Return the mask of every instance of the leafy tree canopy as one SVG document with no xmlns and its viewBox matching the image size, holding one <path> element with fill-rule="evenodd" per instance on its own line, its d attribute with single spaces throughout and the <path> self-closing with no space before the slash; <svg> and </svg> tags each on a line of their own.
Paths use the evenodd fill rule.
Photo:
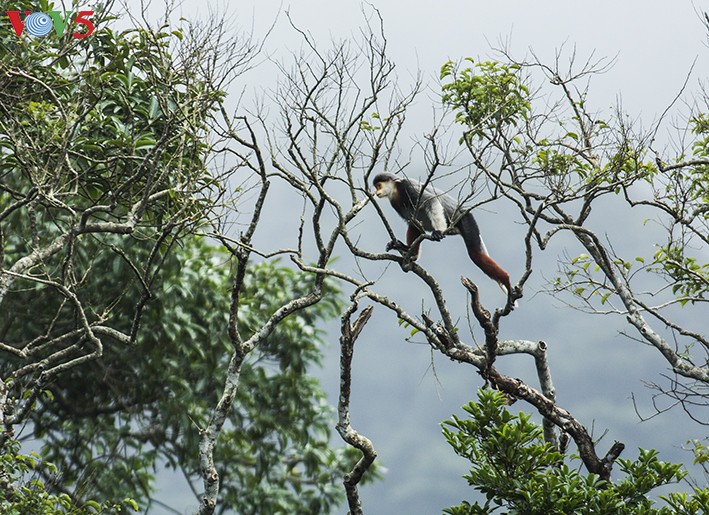
<svg viewBox="0 0 709 515">
<path fill-rule="evenodd" d="M 674 492 L 662 497 L 667 506 L 658 507 L 650 495 L 658 487 L 677 482 L 687 475 L 680 465 L 662 462 L 655 450 L 641 450 L 637 460 L 619 459 L 618 464 L 623 477 L 615 482 L 602 481 L 595 473 L 584 475 L 562 454 L 544 440 L 542 428 L 531 420 L 531 416 L 522 412 L 516 415 L 507 410 L 508 397 L 494 390 L 479 390 L 477 401 L 462 407 L 468 416 L 464 418 L 456 416 L 442 424 L 444 436 L 456 453 L 470 461 L 472 468 L 465 477 L 470 485 L 485 496 L 485 504 L 466 502 L 443 511 L 450 515 L 505 513 L 534 514 L 598 514 L 602 513 L 662 515 L 707 513 L 709 509 L 709 489 L 696 489 L 690 494 Z"/>
<path fill-rule="evenodd" d="M 223 96 L 212 69 L 202 61 L 204 48 L 180 29 L 112 31 L 106 5 L 99 5 L 94 35 L 77 41 L 68 29 L 63 37 L 19 38 L 10 30 L 0 33 L 0 232 L 2 256 L 0 341 L 5 354 L 0 371 L 15 410 L 4 418 L 0 497 L 22 513 L 114 509 L 87 499 L 134 499 L 142 509 L 151 503 L 156 470 L 165 464 L 181 471 L 199 496 L 201 472 L 198 461 L 200 429 L 207 425 L 233 351 L 227 332 L 234 256 L 195 234 L 214 219 L 225 184 L 208 160 L 214 155 L 207 136 L 211 117 Z M 219 442 L 222 508 L 244 513 L 309 513 L 327 511 L 344 497 L 334 482 L 347 460 L 327 446 L 334 422 L 319 383 L 305 372 L 319 363 L 323 341 L 319 325 L 340 310 L 336 291 L 327 284 L 322 303 L 286 318 L 244 364 L 239 377 L 240 389 Z M 241 293 L 239 319 L 241 334 L 253 333 L 288 298 L 308 288 L 306 276 L 272 261 L 248 267 Z M 43 445 L 39 456 L 23 455 L 14 434 L 15 425 L 31 419 L 28 431 Z M 51 10 L 51 3 L 41 2 L 38 9 Z M 3 9 L 25 8 L 12 2 Z"/>
</svg>

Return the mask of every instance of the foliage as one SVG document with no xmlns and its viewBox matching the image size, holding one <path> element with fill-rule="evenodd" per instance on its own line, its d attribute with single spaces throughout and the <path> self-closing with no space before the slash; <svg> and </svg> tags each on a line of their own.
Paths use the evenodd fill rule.
<svg viewBox="0 0 709 515">
<path fill-rule="evenodd" d="M 528 89 L 519 76 L 520 67 L 514 64 L 507 65 L 494 61 L 475 62 L 469 58 L 465 60 L 474 66 L 459 70 L 453 61 L 446 62 L 441 69 L 440 79 L 448 81 L 442 85 L 442 102 L 452 108 L 456 113 L 456 121 L 468 126 L 467 137 L 482 138 L 485 133 L 498 131 L 503 125 L 523 123 L 528 117 L 530 106 Z"/>
<path fill-rule="evenodd" d="M 182 471 L 188 480 L 198 482 L 199 468 L 196 453 L 200 428 L 207 422 L 231 353 L 231 343 L 226 333 L 231 275 L 228 254 L 195 238 L 183 241 L 181 248 L 167 257 L 141 322 L 141 336 L 130 350 L 118 345 L 107 345 L 103 356 L 92 366 L 69 370 L 48 388 L 54 401 L 44 402 L 33 415 L 35 436 L 43 440 L 43 457 L 60 465 L 62 484 L 89 495 L 116 498 L 129 492 L 143 507 L 151 496 L 154 470 L 163 462 Z M 266 344 L 256 350 L 242 372 L 230 424 L 220 440 L 223 505 L 240 513 L 308 513 L 325 511 L 342 499 L 338 481 L 347 460 L 327 447 L 334 418 L 318 382 L 307 375 L 307 369 L 320 361 L 323 334 L 318 322 L 339 312 L 335 291 L 330 291 L 316 308 L 298 313 L 283 321 Z M 240 321 L 246 332 L 256 330 L 286 297 L 294 296 L 308 286 L 302 275 L 288 268 L 266 263 L 253 266 L 248 274 Z M 96 304 L 110 303 L 118 314 L 130 309 L 139 295 L 139 288 L 122 256 L 103 250 L 92 257 L 94 268 L 107 271 L 85 288 Z M 29 328 L 47 323 L 34 313 L 28 313 L 28 319 L 17 319 L 18 326 Z M 130 326 L 132 320 L 124 320 L 122 330 Z"/>
<path fill-rule="evenodd" d="M 226 182 L 208 162 L 212 155 L 208 135 L 212 115 L 223 98 L 207 62 L 202 67 L 203 48 L 180 29 L 112 31 L 105 5 L 99 5 L 96 32 L 82 40 L 50 35 L 40 40 L 3 30 L 0 44 L 0 267 L 15 274 L 0 274 L 0 340 L 3 352 L 0 375 L 8 381 L 8 401 L 18 418 L 5 417 L 2 449 L 8 472 L 2 491 L 24 491 L 24 473 L 31 470 L 40 478 L 27 491 L 30 498 L 58 503 L 56 510 L 81 505 L 83 498 L 121 499 L 129 495 L 144 507 L 150 503 L 157 468 L 165 464 L 181 471 L 200 490 L 201 478 L 198 456 L 199 430 L 207 425 L 234 348 L 227 335 L 234 258 L 193 234 L 213 219 Z M 237 398 L 219 443 L 222 507 L 243 513 L 310 513 L 330 510 L 343 497 L 337 481 L 352 460 L 328 447 L 333 418 L 319 384 L 305 372 L 320 362 L 323 332 L 317 326 L 340 311 L 336 291 L 325 283 L 322 302 L 283 320 L 265 343 L 252 353 L 241 371 Z M 283 302 L 311 288 L 308 277 L 274 261 L 248 267 L 239 312 L 239 327 L 244 337 L 257 330 Z M 31 418 L 29 429 L 42 442 L 41 460 L 29 460 L 11 448 L 11 433 Z"/>
<path fill-rule="evenodd" d="M 211 197 L 221 188 L 207 165 L 208 147 L 205 142 L 207 122 L 222 93 L 205 89 L 198 72 L 171 56 L 169 47 L 179 40 L 178 34 L 136 29 L 116 33 L 107 25 L 111 19 L 100 5 L 96 32 L 83 40 L 51 36 L 38 40 L 4 31 L 0 37 L 0 227 L 3 267 L 14 273 L 0 278 L 0 299 L 8 313 L 23 315 L 3 321 L 1 338 L 19 353 L 31 358 L 22 374 L 25 382 L 11 384 L 11 388 L 35 392 L 40 368 L 45 379 L 65 366 L 100 352 L 99 326 L 108 328 L 127 319 L 134 322 L 124 335 L 126 340 L 134 340 L 153 278 L 181 231 L 208 219 L 214 206 Z M 97 305 L 91 295 L 111 279 L 95 272 L 93 259 L 107 251 L 128 266 L 127 273 L 140 278 L 141 301 L 118 316 L 111 303 Z M 133 255 L 132 249 L 150 247 L 150 257 Z"/>
<path fill-rule="evenodd" d="M 19 453 L 20 444 L 15 439 L 6 445 L 5 452 L 0 457 L 0 476 L 4 482 L 3 486 L 0 490 L 0 501 L 3 515 L 22 515 L 30 513 L 34 515 L 51 515 L 63 513 L 68 513 L 74 515 L 93 515 L 105 513 L 120 513 L 125 509 L 138 511 L 138 505 L 131 499 L 124 499 L 121 503 L 105 502 L 101 504 L 93 500 L 84 501 L 78 504 L 66 493 L 52 494 L 47 487 L 37 476 L 36 471 L 40 468 L 45 476 L 55 476 L 58 471 L 54 465 L 44 462 L 37 454 L 24 455 Z"/>
<path fill-rule="evenodd" d="M 581 514 L 611 513 L 618 514 L 705 514 L 709 508 L 709 490 L 696 490 L 690 494 L 675 492 L 663 498 L 668 506 L 656 508 L 650 495 L 657 487 L 680 481 L 686 474 L 679 465 L 659 461 L 655 450 L 641 450 L 637 461 L 619 459 L 620 470 L 624 473 L 623 479 L 614 483 L 602 481 L 593 474 L 584 475 L 569 466 L 565 457 L 544 441 L 542 428 L 530 420 L 530 416 L 521 412 L 515 416 L 507 410 L 508 398 L 493 390 L 479 390 L 478 400 L 463 407 L 469 417 L 461 418 L 454 415 L 452 419 L 444 422 L 443 433 L 455 452 L 471 462 L 472 467 L 465 479 L 478 491 L 485 495 L 486 500 L 484 504 L 466 502 L 443 511 L 450 515 L 494 513 L 501 509 L 505 513 L 544 514 L 576 513 Z"/>
<path fill-rule="evenodd" d="M 666 172 L 669 176 L 662 189 L 657 192 L 658 197 L 674 217 L 680 221 L 680 225 L 672 238 L 655 253 L 655 261 L 673 281 L 672 290 L 684 303 L 709 300 L 709 263 L 701 253 L 693 252 L 693 248 L 709 241 L 709 234 L 706 229 L 709 219 L 709 113 L 698 113 L 690 121 L 690 129 L 695 138 L 690 150 L 691 155 L 688 160 L 682 155 L 671 165 L 675 168 Z M 692 220 L 698 220 L 703 230 L 696 231 Z M 668 168 L 659 163 L 662 168 Z"/>
<path fill-rule="evenodd" d="M 120 215 L 132 208 L 139 210 L 136 215 L 146 210 L 154 223 L 184 209 L 181 216 L 188 218 L 204 202 L 185 193 L 215 186 L 205 167 L 205 121 L 221 95 L 219 91 L 208 91 L 192 72 L 179 68 L 169 50 L 179 34 L 133 29 L 118 33 L 109 28 L 110 19 L 104 12 L 97 31 L 85 40 L 73 40 L 68 31 L 63 38 L 48 37 L 37 41 L 27 36 L 22 40 L 4 30 L 1 39 L 0 108 L 2 113 L 0 147 L 1 163 L 0 176 L 5 184 L 4 191 L 17 200 L 33 188 L 40 199 L 46 194 L 54 203 L 41 202 L 45 215 L 57 224 L 89 207 L 103 206 L 99 212 Z M 160 198 L 145 203 L 144 195 L 165 191 Z M 135 203 L 142 199 L 144 204 L 136 207 Z"/>
</svg>

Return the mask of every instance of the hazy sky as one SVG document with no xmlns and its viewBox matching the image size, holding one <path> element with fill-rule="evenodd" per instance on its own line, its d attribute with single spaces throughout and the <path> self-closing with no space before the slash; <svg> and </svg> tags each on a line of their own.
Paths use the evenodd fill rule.
<svg viewBox="0 0 709 515">
<path fill-rule="evenodd" d="M 372 1 L 384 18 L 390 58 L 397 64 L 399 81 L 405 88 L 419 72 L 431 89 L 414 105 L 414 121 L 421 124 L 408 129 L 411 141 L 429 130 L 440 66 L 449 59 L 492 56 L 492 48 L 506 42 L 519 59 L 532 52 L 549 63 L 563 46 L 567 59 L 574 48 L 580 60 L 590 56 L 616 58 L 613 68 L 592 80 L 589 101 L 595 110 L 608 111 L 621 99 L 625 110 L 649 126 L 676 96 L 694 63 L 688 89 L 697 91 L 699 79 L 709 76 L 709 64 L 706 34 L 695 10 L 703 4 L 680 1 L 509 1 L 485 2 L 440 0 L 433 2 Z M 463 478 L 465 463 L 455 457 L 441 436 L 439 424 L 474 396 L 481 382 L 474 369 L 436 357 L 433 375 L 428 347 L 404 342 L 405 335 L 391 315 L 379 310 L 362 337 L 355 355 L 352 424 L 372 440 L 387 471 L 384 481 L 363 490 L 364 512 L 370 515 L 437 513 L 471 494 Z M 665 458 L 689 459 L 676 449 L 687 438 L 701 436 L 702 430 L 688 422 L 679 412 L 639 425 L 629 397 L 634 392 L 647 401 L 649 393 L 644 390 L 640 379 L 657 380 L 666 367 L 657 353 L 618 335 L 623 321 L 577 316 L 546 296 L 533 294 L 557 268 L 552 259 L 564 249 L 545 253 L 549 263 L 530 284 L 519 309 L 504 328 L 503 338 L 543 339 L 549 342 L 551 363 L 560 402 L 598 435 L 608 428 L 609 434 L 598 448 L 603 454 L 615 438 L 628 443 L 624 458 L 636 457 L 636 447 L 656 447 L 669 454 Z M 279 60 L 301 44 L 283 13 L 288 10 L 294 23 L 325 45 L 331 40 L 338 41 L 357 33 L 363 22 L 362 5 L 359 1 L 302 1 L 290 3 L 269 0 L 228 2 L 184 0 L 179 10 L 184 17 L 228 16 L 236 26 L 260 36 L 275 22 L 265 50 Z M 465 297 L 458 282 L 461 267 L 469 267 L 460 242 L 426 247 L 423 260 L 433 270 L 441 260 L 447 264 L 436 271 L 460 317 L 465 317 Z M 487 235 L 488 247 L 513 274 L 521 269 L 521 260 L 510 253 L 519 246 Z M 319 374 L 334 401 L 338 377 L 336 333 L 324 368 Z M 243 84 L 247 98 L 268 88 L 274 66 L 265 61 L 262 69 L 249 76 L 253 83 Z M 505 359 L 504 372 L 526 378 L 536 386 L 532 362 L 523 357 Z M 390 282 L 382 287 L 411 289 L 413 306 L 422 302 L 415 285 L 399 285 L 408 279 L 398 271 L 390 271 Z M 504 223 L 495 213 L 484 213 L 478 218 L 484 231 Z M 176 509 L 188 511 L 195 504 L 180 506 L 168 480 L 162 482 Z M 624 243 L 642 245 L 642 234 L 630 234 Z M 483 294 L 494 300 L 495 290 L 485 286 Z M 403 232 L 403 225 L 392 215 L 393 226 Z M 450 257 L 452 249 L 459 249 L 461 256 Z M 707 332 L 706 324 L 693 329 Z M 623 370 L 631 362 L 634 370 Z"/>
</svg>

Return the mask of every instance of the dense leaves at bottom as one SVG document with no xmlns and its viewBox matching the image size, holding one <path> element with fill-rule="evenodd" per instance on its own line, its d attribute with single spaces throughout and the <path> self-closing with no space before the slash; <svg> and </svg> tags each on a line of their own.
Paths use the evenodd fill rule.
<svg viewBox="0 0 709 515">
<path fill-rule="evenodd" d="M 101 503 L 91 500 L 77 501 L 66 493 L 52 493 L 46 484 L 41 479 L 38 471 L 42 471 L 46 475 L 56 475 L 57 471 L 56 467 L 41 460 L 40 456 L 35 453 L 27 454 L 20 454 L 20 444 L 16 439 L 6 444 L 3 452 L 0 456 L 0 477 L 4 480 L 0 489 L 0 512 L 4 515 L 54 515 L 58 513 L 69 513 L 73 515 L 95 515 L 105 513 L 120 513 L 126 510 L 138 511 L 139 507 L 133 499 L 127 498 L 120 502 L 107 502 Z"/>
<path fill-rule="evenodd" d="M 659 461 L 655 450 L 641 450 L 637 460 L 618 460 L 617 466 L 623 478 L 613 483 L 602 481 L 594 474 L 583 475 L 578 469 L 570 467 L 566 458 L 543 440 L 543 428 L 531 421 L 530 415 L 522 413 L 515 415 L 508 411 L 506 397 L 494 390 L 480 390 L 477 401 L 462 407 L 468 414 L 467 419 L 454 416 L 443 424 L 443 433 L 455 452 L 471 462 L 472 468 L 465 478 L 471 486 L 484 495 L 485 503 L 464 501 L 461 505 L 443 510 L 448 515 L 477 515 L 497 513 L 522 514 L 596 514 L 641 515 L 700 514 L 709 513 L 709 489 L 695 490 L 689 494 L 676 492 L 660 498 L 667 506 L 656 507 L 655 502 L 649 495 L 657 487 L 677 482 L 686 475 L 679 465 Z"/>
</svg>

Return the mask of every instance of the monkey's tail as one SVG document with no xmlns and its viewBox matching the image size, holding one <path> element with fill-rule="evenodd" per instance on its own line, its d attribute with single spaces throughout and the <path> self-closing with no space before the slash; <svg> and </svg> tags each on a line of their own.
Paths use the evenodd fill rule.
<svg viewBox="0 0 709 515">
<path fill-rule="evenodd" d="M 509 297 L 511 290 L 510 275 L 504 270 L 485 252 L 484 247 L 477 251 L 472 251 L 468 253 L 473 262 L 489 277 L 497 282 Z"/>
<path fill-rule="evenodd" d="M 509 299 L 512 291 L 509 274 L 503 269 L 489 256 L 476 222 L 471 212 L 462 217 L 457 226 L 462 235 L 470 258 L 486 275 L 498 283 Z"/>
</svg>

